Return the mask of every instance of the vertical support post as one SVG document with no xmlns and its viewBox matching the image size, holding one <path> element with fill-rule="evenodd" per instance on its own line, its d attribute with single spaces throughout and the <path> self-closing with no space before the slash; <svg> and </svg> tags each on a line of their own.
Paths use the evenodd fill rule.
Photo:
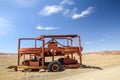
<svg viewBox="0 0 120 80">
<path fill-rule="evenodd" d="M 67 46 L 69 46 L 69 40 L 67 38 Z"/>
<path fill-rule="evenodd" d="M 73 43 L 71 38 L 70 41 L 70 45 L 72 48 L 72 43 Z"/>
<path fill-rule="evenodd" d="M 30 55 L 30 60 L 32 57 L 30 53 Z"/>
<path fill-rule="evenodd" d="M 72 43 L 72 38 L 68 39 L 70 40 L 70 46 L 72 47 L 73 46 Z M 69 53 L 71 54 L 71 58 L 73 59 L 73 53 Z"/>
<path fill-rule="evenodd" d="M 35 42 L 35 49 L 37 45 L 36 44 L 36 39 Z"/>
<path fill-rule="evenodd" d="M 42 68 L 44 68 L 45 59 L 44 54 L 44 37 L 42 37 Z"/>
<path fill-rule="evenodd" d="M 80 36 L 78 36 L 78 40 L 79 52 L 80 64 L 81 66 L 82 64 L 82 58 L 81 49 L 81 45 Z"/>
<path fill-rule="evenodd" d="M 52 42 L 54 42 L 54 38 L 52 38 Z"/>
<path fill-rule="evenodd" d="M 20 55 L 19 51 L 20 47 L 20 39 L 18 39 L 18 67 L 20 64 Z"/>
<path fill-rule="evenodd" d="M 52 61 L 54 61 L 54 49 L 52 52 Z"/>
<path fill-rule="evenodd" d="M 53 51 L 51 51 L 52 53 L 52 61 L 54 61 L 54 49 L 50 49 Z M 52 41 L 53 43 L 55 39 L 52 37 Z"/>
</svg>

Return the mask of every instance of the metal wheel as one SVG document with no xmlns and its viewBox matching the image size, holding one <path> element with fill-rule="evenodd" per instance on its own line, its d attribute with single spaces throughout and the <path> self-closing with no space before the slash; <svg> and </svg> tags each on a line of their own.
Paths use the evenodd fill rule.
<svg viewBox="0 0 120 80">
<path fill-rule="evenodd" d="M 58 71 L 59 71 L 59 65 L 58 64 L 54 64 L 51 66 L 51 70 L 55 72 Z"/>
<path fill-rule="evenodd" d="M 61 63 L 58 61 L 55 61 L 51 62 L 48 66 L 48 71 L 50 71 L 54 72 L 61 71 L 62 67 Z"/>
</svg>

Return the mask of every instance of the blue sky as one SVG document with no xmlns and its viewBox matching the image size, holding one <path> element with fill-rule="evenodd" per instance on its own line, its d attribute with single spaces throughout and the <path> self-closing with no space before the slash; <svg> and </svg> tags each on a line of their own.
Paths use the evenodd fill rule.
<svg viewBox="0 0 120 80">
<path fill-rule="evenodd" d="M 120 50 L 120 4 L 119 6 L 120 1 L 118 0 L 0 0 L 0 52 L 17 52 L 17 48 L 18 38 L 25 37 L 36 37 L 40 35 L 49 34 L 77 34 L 81 36 L 81 41 L 83 48 L 84 52 L 98 51 L 113 50 Z"/>
</svg>

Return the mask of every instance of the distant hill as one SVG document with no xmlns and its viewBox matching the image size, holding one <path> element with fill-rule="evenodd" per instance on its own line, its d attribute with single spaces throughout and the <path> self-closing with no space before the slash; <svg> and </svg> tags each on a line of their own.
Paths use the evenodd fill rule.
<svg viewBox="0 0 120 80">
<path fill-rule="evenodd" d="M 95 54 L 108 55 L 120 55 L 120 51 L 102 51 L 98 52 L 92 52 L 82 53 L 85 54 Z M 17 55 L 17 53 L 6 53 L 0 52 L 0 55 Z"/>
<path fill-rule="evenodd" d="M 6 53 L 0 52 L 0 55 L 16 55 L 18 53 Z"/>
<path fill-rule="evenodd" d="M 98 52 L 88 52 L 84 54 L 95 54 L 108 55 L 120 55 L 120 51 L 102 51 Z"/>
</svg>

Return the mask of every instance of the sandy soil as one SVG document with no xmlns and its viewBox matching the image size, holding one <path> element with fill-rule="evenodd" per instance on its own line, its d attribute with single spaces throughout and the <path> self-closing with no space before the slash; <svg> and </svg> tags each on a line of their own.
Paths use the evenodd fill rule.
<svg viewBox="0 0 120 80">
<path fill-rule="evenodd" d="M 107 68 L 103 70 L 98 71 L 94 71 L 86 73 L 84 73 L 82 74 L 69 77 L 58 79 L 56 80 L 120 80 L 120 64 L 119 66 L 111 67 L 112 68 Z"/>
<path fill-rule="evenodd" d="M 113 52 L 112 51 L 112 55 L 111 52 L 104 52 L 104 54 L 100 52 L 101 53 L 96 53 L 90 54 L 92 53 L 86 54 L 85 54 L 81 57 L 83 57 L 83 64 L 88 65 L 84 67 L 86 68 L 69 69 L 63 70 L 65 71 L 57 72 L 41 72 L 43 73 L 35 72 L 22 72 L 20 71 L 16 72 L 13 70 L 6 69 L 6 67 L 13 65 L 16 65 L 17 63 L 17 55 L 0 55 L 0 80 L 114 80 L 112 79 L 116 80 L 120 80 L 119 73 L 120 75 L 120 52 L 117 52 L 117 54 Z"/>
</svg>

